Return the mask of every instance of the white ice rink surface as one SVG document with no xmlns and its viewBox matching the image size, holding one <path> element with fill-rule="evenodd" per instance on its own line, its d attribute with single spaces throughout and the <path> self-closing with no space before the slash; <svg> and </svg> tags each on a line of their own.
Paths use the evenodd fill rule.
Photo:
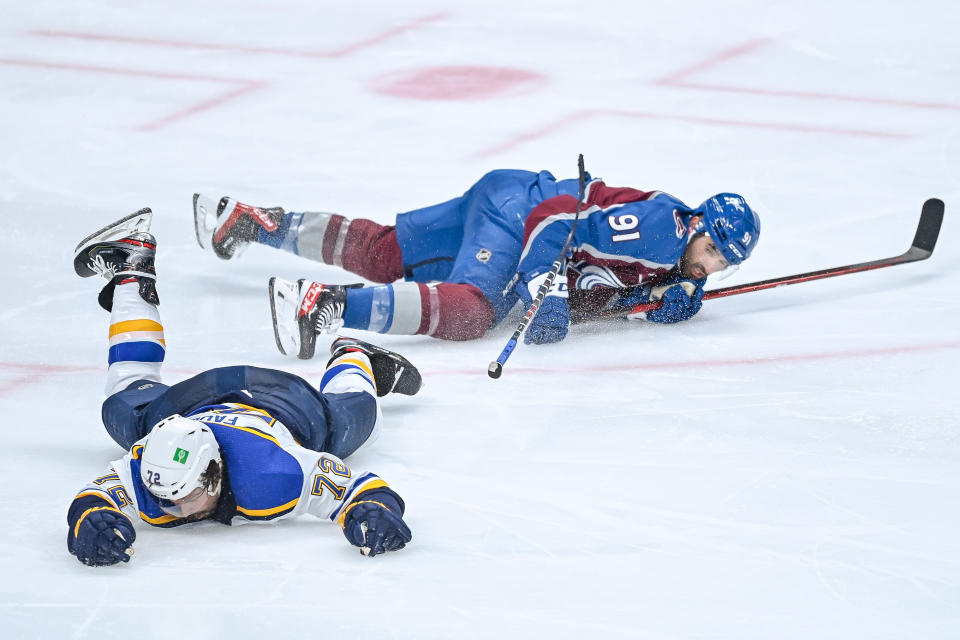
<svg viewBox="0 0 960 640">
<path fill-rule="evenodd" d="M 956 217 L 960 194 L 960 8 L 949 2 L 690 2 L 305 2 L 40 2 L 4 2 L 0 36 L 1 398 L 4 443 L 0 450 L 0 634 L 3 638 L 264 637 L 380 638 L 747 638 L 960 638 L 960 425 L 957 418 L 958 310 Z M 286 360 L 274 347 L 266 294 L 268 276 L 354 282 L 347 273 L 257 246 L 230 264 L 200 251 L 194 239 L 189 201 L 195 190 L 296 210 L 329 210 L 390 223 L 396 213 L 454 197 L 490 168 L 527 168 L 575 178 L 577 153 L 608 184 L 669 191 L 693 206 L 717 191 L 741 191 L 762 215 L 764 233 L 752 260 L 723 286 L 895 255 L 909 246 L 923 200 L 939 196 L 948 206 L 938 248 L 929 261 L 708 302 L 694 320 L 675 326 L 600 324 L 576 327 L 560 345 L 518 348 L 498 382 L 484 372 L 516 327 L 513 318 L 475 343 L 367 335 L 401 351 L 421 368 L 427 385 L 419 396 L 386 398 L 386 432 L 370 451 L 347 461 L 385 477 L 406 500 L 414 540 L 403 552 L 367 560 L 326 522 L 311 519 L 233 527 L 211 524 L 170 531 L 140 527 L 133 562 L 99 570 L 82 565 L 66 552 L 66 511 L 75 491 L 121 454 L 100 425 L 108 317 L 95 303 L 101 281 L 81 281 L 71 271 L 72 249 L 84 235 L 142 206 L 154 208 L 168 383 L 220 364 L 257 364 L 317 378 L 325 362 Z"/>
</svg>

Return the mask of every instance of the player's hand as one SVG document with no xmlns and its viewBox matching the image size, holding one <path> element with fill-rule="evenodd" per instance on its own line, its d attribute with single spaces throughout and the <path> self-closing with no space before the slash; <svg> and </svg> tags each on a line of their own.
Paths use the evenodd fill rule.
<svg viewBox="0 0 960 640">
<path fill-rule="evenodd" d="M 564 339 L 567 333 L 570 321 L 570 313 L 566 297 L 546 296 L 537 313 L 530 323 L 524 335 L 524 344 L 541 344 L 558 342 Z"/>
<path fill-rule="evenodd" d="M 351 544 L 360 548 L 362 554 L 373 557 L 384 552 L 401 550 L 412 538 L 412 533 L 400 515 L 395 513 L 379 502 L 359 500 L 355 506 L 350 507 L 344 521 L 344 535 Z"/>
<path fill-rule="evenodd" d="M 663 307 L 646 313 L 646 319 L 653 322 L 669 324 L 691 319 L 701 308 L 704 293 L 703 286 L 705 279 L 697 280 L 689 280 L 685 279 L 672 283 L 664 289 L 657 287 L 651 295 L 651 300 L 656 300 L 659 296 L 663 301 Z"/>
<path fill-rule="evenodd" d="M 129 561 L 133 553 L 132 545 L 136 537 L 135 530 L 129 518 L 121 512 L 109 507 L 96 507 L 85 513 L 74 528 L 68 535 L 68 548 L 82 563 L 92 566 L 104 566 Z"/>
</svg>

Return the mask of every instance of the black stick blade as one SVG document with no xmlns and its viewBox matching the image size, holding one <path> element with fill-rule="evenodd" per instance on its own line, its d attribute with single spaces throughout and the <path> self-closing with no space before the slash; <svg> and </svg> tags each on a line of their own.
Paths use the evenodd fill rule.
<svg viewBox="0 0 960 640">
<path fill-rule="evenodd" d="M 942 200 L 935 198 L 930 198 L 923 204 L 921 216 L 911 248 L 926 252 L 924 257 L 928 257 L 934 250 L 939 234 L 943 219 L 945 206 Z"/>
</svg>

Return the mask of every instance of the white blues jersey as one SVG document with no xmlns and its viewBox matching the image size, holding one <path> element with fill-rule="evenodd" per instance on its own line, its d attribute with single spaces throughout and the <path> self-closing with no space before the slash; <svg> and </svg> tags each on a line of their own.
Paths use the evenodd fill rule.
<svg viewBox="0 0 960 640">
<path fill-rule="evenodd" d="M 218 441 L 226 473 L 226 480 L 215 519 L 237 517 L 248 520 L 269 520 L 309 514 L 337 522 L 344 509 L 359 493 L 388 485 L 376 475 L 351 469 L 338 458 L 330 454 L 307 449 L 299 445 L 285 426 L 262 409 L 237 403 L 227 403 L 199 408 L 187 417 L 200 421 L 209 427 Z M 177 526 L 193 520 L 172 516 L 163 512 L 155 498 L 146 489 L 140 478 L 140 457 L 148 436 L 135 443 L 123 458 L 113 461 L 107 472 L 95 479 L 80 492 L 77 497 L 94 496 L 105 499 L 135 521 L 139 519 L 155 526 L 166 527 Z"/>
</svg>

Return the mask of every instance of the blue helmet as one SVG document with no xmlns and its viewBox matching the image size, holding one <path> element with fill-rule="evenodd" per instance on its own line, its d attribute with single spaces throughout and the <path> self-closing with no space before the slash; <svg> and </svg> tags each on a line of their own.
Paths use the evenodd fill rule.
<svg viewBox="0 0 960 640">
<path fill-rule="evenodd" d="M 703 219 L 697 229 L 706 231 L 726 260 L 732 265 L 738 265 L 749 257 L 759 238 L 761 225 L 759 218 L 742 196 L 732 193 L 720 193 L 702 203 L 693 213 L 703 215 Z"/>
</svg>

